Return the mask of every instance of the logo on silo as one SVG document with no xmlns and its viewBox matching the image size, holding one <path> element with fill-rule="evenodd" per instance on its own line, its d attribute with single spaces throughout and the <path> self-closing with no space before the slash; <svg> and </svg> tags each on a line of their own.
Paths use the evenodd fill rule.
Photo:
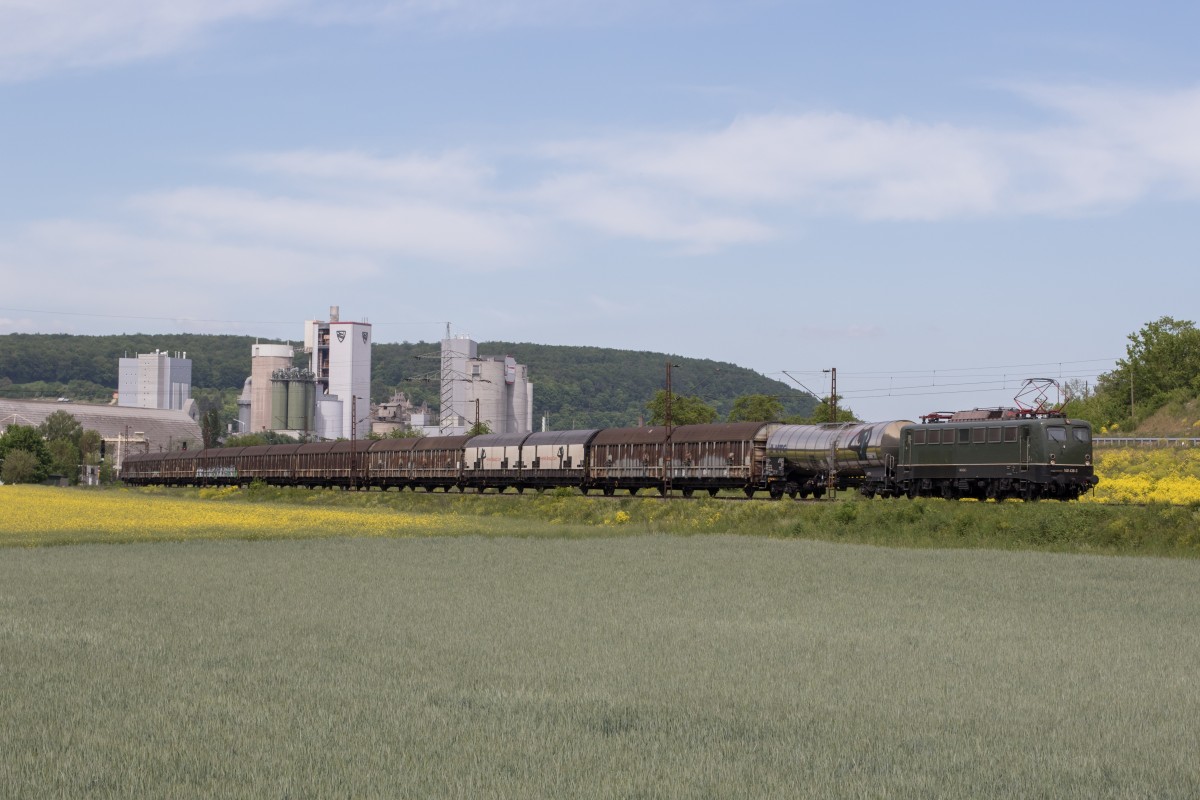
<svg viewBox="0 0 1200 800">
<path fill-rule="evenodd" d="M 347 333 L 343 330 L 339 330 L 335 333 L 339 342 L 344 342 Z"/>
<path fill-rule="evenodd" d="M 368 338 L 368 332 L 364 330 L 364 331 L 361 332 L 362 340 L 364 344 L 367 344 Z"/>
</svg>

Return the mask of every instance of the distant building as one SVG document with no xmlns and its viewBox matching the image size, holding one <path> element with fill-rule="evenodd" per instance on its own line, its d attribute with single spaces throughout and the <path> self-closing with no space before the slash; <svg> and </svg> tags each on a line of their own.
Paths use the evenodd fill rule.
<svg viewBox="0 0 1200 800">
<path fill-rule="evenodd" d="M 186 358 L 186 353 L 169 354 L 157 350 L 153 353 L 139 354 L 134 358 L 124 357 L 119 359 L 118 392 L 118 405 L 124 407 L 182 410 L 190 397 L 192 373 L 192 362 Z"/>
<path fill-rule="evenodd" d="M 370 432 L 371 342 L 371 325 L 366 322 L 342 322 L 338 306 L 330 306 L 329 321 L 305 321 L 305 352 L 310 355 L 310 370 L 314 374 L 316 385 L 313 430 L 321 439 L 365 439 Z"/>
<path fill-rule="evenodd" d="M 295 352 L 291 345 L 281 344 L 256 344 L 252 346 L 250 389 L 250 401 L 249 428 L 247 432 L 253 433 L 274 429 L 272 425 L 272 375 L 275 371 L 292 367 Z"/>
<path fill-rule="evenodd" d="M 404 392 L 396 392 L 389 401 L 378 405 L 373 410 L 371 422 L 371 433 L 385 436 L 398 430 L 403 431 L 412 430 L 422 433 L 433 417 L 426 403 L 419 406 L 414 405 Z M 438 428 L 434 425 L 435 433 Z"/>
<path fill-rule="evenodd" d="M 189 449 L 198 450 L 204 446 L 201 431 L 195 415 L 195 403 L 189 400 L 186 410 L 152 409 L 78 403 L 64 403 L 51 401 L 11 400 L 0 398 L 0 434 L 11 424 L 39 426 L 55 411 L 64 411 L 72 415 L 84 428 L 98 431 L 105 443 L 105 459 L 119 470 L 124 456 L 136 452 L 152 452 Z"/>
<path fill-rule="evenodd" d="M 470 429 L 477 421 L 486 423 L 494 433 L 532 433 L 532 403 L 533 385 L 528 378 L 528 368 L 507 356 L 479 356 L 476 343 L 467 334 L 444 339 L 441 343 L 441 418 L 440 433 L 447 435 L 461 434 Z"/>
</svg>

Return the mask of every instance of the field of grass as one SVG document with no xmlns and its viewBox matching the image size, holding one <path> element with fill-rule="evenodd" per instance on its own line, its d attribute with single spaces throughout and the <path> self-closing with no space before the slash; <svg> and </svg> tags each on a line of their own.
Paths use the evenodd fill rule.
<svg viewBox="0 0 1200 800">
<path fill-rule="evenodd" d="M 287 539 L 362 536 L 405 537 L 478 535 L 565 538 L 668 533 L 686 535 L 734 533 L 749 536 L 813 539 L 923 548 L 979 548 L 1188 557 L 1200 557 L 1200 506 L 1154 503 L 1143 507 L 1093 503 L 984 503 L 931 500 L 866 500 L 845 491 L 837 502 L 731 502 L 706 498 L 665 502 L 657 497 L 616 498 L 582 497 L 578 493 L 508 496 L 288 489 L 254 486 L 247 489 L 60 489 L 30 486 L 0 486 L 0 546 L 34 546 L 91 542 L 119 543 L 205 539 Z"/>
<path fill-rule="evenodd" d="M 748 537 L 649 535 L 585 539 L 449 537 L 227 541 L 0 549 L 0 797 L 349 797 L 362 798 L 857 797 L 1186 798 L 1200 786 L 1200 626 L 1200 564 L 1193 560 L 1137 559 L 990 551 L 895 549 Z"/>
</svg>

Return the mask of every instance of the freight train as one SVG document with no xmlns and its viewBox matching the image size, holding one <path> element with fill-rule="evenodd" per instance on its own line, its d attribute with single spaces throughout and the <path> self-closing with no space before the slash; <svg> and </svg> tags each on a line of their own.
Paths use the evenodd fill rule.
<svg viewBox="0 0 1200 800">
<path fill-rule="evenodd" d="M 130 455 L 124 461 L 120 478 L 130 485 L 207 486 L 245 485 L 253 481 L 285 486 L 497 492 L 572 487 L 584 493 L 657 492 L 663 495 L 740 491 L 750 498 L 761 492 L 772 498 L 820 498 L 833 489 L 856 489 L 868 497 L 933 496 L 951 499 L 1075 499 L 1097 483 L 1092 464 L 1092 432 L 1089 423 L 1055 414 L 1034 414 L 1014 409 L 992 409 L 926 416 L 920 423 L 906 421 L 804 425 L 757 422 L 599 429 L 233 447 Z"/>
</svg>

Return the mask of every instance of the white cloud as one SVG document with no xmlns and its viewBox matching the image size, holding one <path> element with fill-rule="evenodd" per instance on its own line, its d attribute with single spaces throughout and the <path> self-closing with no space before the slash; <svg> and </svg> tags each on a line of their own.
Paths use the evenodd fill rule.
<svg viewBox="0 0 1200 800">
<path fill-rule="evenodd" d="M 676 220 L 690 208 L 699 209 L 690 219 L 701 228 L 705 217 L 737 220 L 753 229 L 758 214 L 774 209 L 795 216 L 846 216 L 859 219 L 934 220 L 1001 215 L 1101 213 L 1160 192 L 1192 195 L 1200 191 L 1200 151 L 1193 144 L 1200 135 L 1200 90 L 1161 93 L 1051 88 L 1026 91 L 1060 118 L 1018 131 L 824 113 L 747 115 L 718 130 L 554 143 L 541 152 L 559 167 L 547 187 L 588 185 L 574 210 L 615 232 L 646 235 L 648 226 L 670 239 L 690 229 Z M 649 196 L 651 212 L 632 224 L 606 207 L 633 209 Z"/>
<path fill-rule="evenodd" d="M 123 209 L 133 215 L 126 223 L 54 221 L 33 226 L 6 245 L 8 260 L 32 252 L 32 269 L 54 266 L 80 276 L 96 270 L 122 271 L 133 279 L 152 278 L 158 270 L 191 270 L 251 285 L 281 279 L 316 281 L 334 267 L 345 277 L 378 275 L 414 263 L 446 266 L 462 274 L 543 264 L 551 247 L 582 250 L 579 231 L 610 240 L 650 244 L 685 253 L 709 253 L 784 238 L 799 220 L 830 218 L 938 221 L 1003 216 L 1109 214 L 1151 197 L 1193 197 L 1200 189 L 1200 155 L 1188 144 L 1200 137 L 1200 90 L 1159 93 L 1049 87 L 1021 91 L 1054 114 L 1051 120 L 1015 131 L 825 113 L 745 115 L 722 128 L 506 148 L 531 172 L 514 174 L 504 156 L 473 150 L 382 155 L 345 150 L 298 150 L 242 155 L 230 160 L 247 173 L 226 185 L 184 187 L 137 196 Z"/>
<path fill-rule="evenodd" d="M 249 154 L 232 159 L 233 163 L 254 171 L 286 177 L 354 186 L 360 188 L 377 184 L 389 191 L 404 190 L 430 196 L 453 195 L 459 197 L 481 194 L 487 182 L 494 177 L 495 169 L 480 162 L 479 156 L 463 151 L 455 151 L 436 155 L 420 154 L 386 157 L 350 151 L 331 151 L 299 150 L 282 152 Z"/>
<path fill-rule="evenodd" d="M 223 23 L 268 17 L 279 13 L 290 5 L 292 0 L 110 0 L 101 3 L 90 0 L 0 0 L 0 80 L 23 80 L 57 69 L 113 64 L 159 56 L 190 46 L 208 30 Z"/>
<path fill-rule="evenodd" d="M 554 178 L 544 182 L 527 196 L 547 215 L 579 224 L 611 236 L 676 244 L 689 252 L 708 252 L 732 244 L 761 241 L 771 237 L 771 229 L 751 217 L 690 204 L 684 199 L 670 195 L 658 187 L 640 185 L 631 181 L 617 183 L 600 174 L 575 174 Z"/>
<path fill-rule="evenodd" d="M 528 254 L 535 236 L 534 224 L 514 213 L 482 211 L 425 200 L 396 198 L 379 201 L 318 199 L 311 200 L 288 196 L 269 196 L 246 190 L 219 188 L 191 188 L 138 197 L 134 205 L 151 216 L 165 228 L 190 237 L 219 241 L 288 242 L 291 247 L 360 254 L 376 257 L 416 258 L 473 267 L 488 267 L 515 264 Z"/>
<path fill-rule="evenodd" d="M 314 26 L 332 25 L 435 29 L 455 32 L 555 25 L 583 26 L 600 24 L 642 12 L 649 0 L 610 0 L 604 4 L 583 0 L 307 0 L 45 0 L 0 0 L 0 81 L 22 81 L 64 69 L 98 67 L 160 57 L 197 46 L 210 32 L 223 25 L 262 20 L 291 21 Z"/>
</svg>

